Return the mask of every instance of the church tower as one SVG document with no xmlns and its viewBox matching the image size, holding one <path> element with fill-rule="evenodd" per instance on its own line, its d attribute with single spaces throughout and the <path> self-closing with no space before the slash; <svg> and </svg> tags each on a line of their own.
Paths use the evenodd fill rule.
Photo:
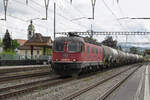
<svg viewBox="0 0 150 100">
<path fill-rule="evenodd" d="M 35 32 L 35 28 L 33 24 L 32 25 L 32 21 L 31 19 L 30 24 L 28 27 L 28 31 L 27 29 L 28 33 L 28 40 L 32 38 L 34 36 Z"/>
</svg>

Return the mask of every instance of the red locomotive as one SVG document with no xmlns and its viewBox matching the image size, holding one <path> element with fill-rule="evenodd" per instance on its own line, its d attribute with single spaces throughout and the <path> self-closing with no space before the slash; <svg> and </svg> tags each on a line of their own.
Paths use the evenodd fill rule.
<svg viewBox="0 0 150 100">
<path fill-rule="evenodd" d="M 92 71 L 96 71 L 104 67 L 117 66 L 123 64 L 127 64 L 134 63 L 140 61 L 142 61 L 143 58 L 141 56 L 125 53 L 121 51 L 105 46 L 101 45 L 101 44 L 94 41 L 90 40 L 89 39 L 71 35 L 68 37 L 59 37 L 55 39 L 53 46 L 52 66 L 52 68 L 54 71 L 56 73 L 62 76 L 71 75 L 77 75 L 81 73 Z"/>
</svg>

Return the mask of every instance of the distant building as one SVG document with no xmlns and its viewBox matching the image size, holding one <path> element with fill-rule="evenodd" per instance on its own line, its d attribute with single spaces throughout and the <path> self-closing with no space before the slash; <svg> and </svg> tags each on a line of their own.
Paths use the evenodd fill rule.
<svg viewBox="0 0 150 100">
<path fill-rule="evenodd" d="M 30 38 L 32 39 L 27 40 L 22 46 L 21 45 L 19 49 L 20 51 L 20 55 L 22 55 L 26 58 L 32 58 L 30 57 L 36 58 L 40 58 L 38 57 L 45 55 L 43 56 L 48 56 L 50 55 L 47 50 L 52 49 L 52 42 L 53 44 L 51 37 L 42 36 L 40 33 L 35 33 L 33 37 Z"/>
<path fill-rule="evenodd" d="M 146 49 L 144 52 L 145 55 L 150 55 L 150 49 Z"/>
<path fill-rule="evenodd" d="M 29 26 L 28 25 L 27 34 L 28 40 L 23 40 L 17 39 L 18 43 L 20 44 L 19 51 L 19 55 L 21 55 L 25 57 L 25 58 L 34 59 L 38 59 L 42 56 L 47 57 L 45 56 L 50 56 L 50 52 L 48 51 L 52 51 L 49 49 L 52 49 L 52 42 L 53 44 L 51 37 L 43 36 L 41 36 L 43 35 L 39 33 L 35 33 L 35 28 L 32 22 L 32 19 Z"/>
<path fill-rule="evenodd" d="M 19 53 L 21 55 L 25 57 L 25 58 L 29 58 L 30 60 L 31 56 L 31 50 L 30 46 L 24 46 L 24 45 L 20 47 L 19 50 L 20 50 Z M 41 54 L 42 56 L 42 48 L 40 47 L 34 47 L 33 50 L 33 55 L 35 59 L 40 57 Z"/>
</svg>

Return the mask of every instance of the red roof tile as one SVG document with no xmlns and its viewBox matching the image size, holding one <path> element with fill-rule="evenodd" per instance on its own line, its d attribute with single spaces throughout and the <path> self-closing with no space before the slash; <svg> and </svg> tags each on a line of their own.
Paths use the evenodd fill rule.
<svg viewBox="0 0 150 100">
<path fill-rule="evenodd" d="M 14 40 L 18 40 L 17 41 L 20 45 L 20 46 L 24 45 L 24 44 L 27 40 L 20 39 L 16 39 Z"/>
</svg>

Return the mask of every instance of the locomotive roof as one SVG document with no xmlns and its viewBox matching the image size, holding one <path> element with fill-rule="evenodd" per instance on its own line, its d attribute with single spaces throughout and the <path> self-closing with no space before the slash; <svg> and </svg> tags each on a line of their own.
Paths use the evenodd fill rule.
<svg viewBox="0 0 150 100">
<path fill-rule="evenodd" d="M 58 37 L 54 40 L 57 41 L 79 41 L 84 42 L 84 39 L 80 37 Z"/>
<path fill-rule="evenodd" d="M 73 36 L 69 37 L 58 37 L 54 40 L 57 41 L 79 41 L 88 43 L 96 45 L 101 46 L 101 43 L 97 42 L 94 40 L 90 38 L 86 37 L 80 37 Z"/>
</svg>

